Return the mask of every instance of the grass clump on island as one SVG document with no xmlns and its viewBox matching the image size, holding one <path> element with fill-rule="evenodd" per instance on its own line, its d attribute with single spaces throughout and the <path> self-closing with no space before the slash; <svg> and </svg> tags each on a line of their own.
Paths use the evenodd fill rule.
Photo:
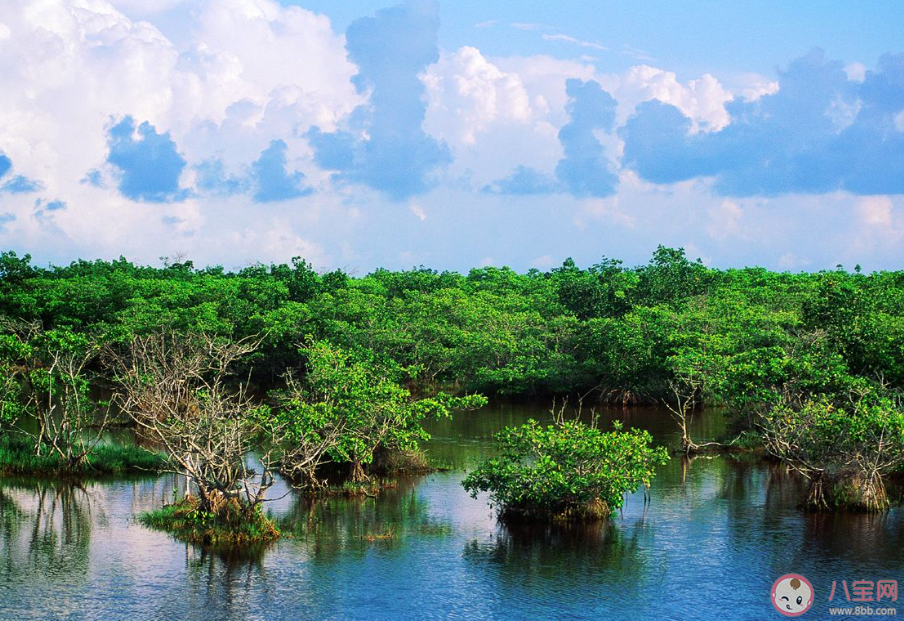
<svg viewBox="0 0 904 621">
<path fill-rule="evenodd" d="M 163 455 L 134 446 L 111 444 L 96 445 L 90 448 L 84 458 L 73 464 L 66 461 L 49 447 L 43 447 L 37 455 L 34 444 L 29 438 L 3 437 L 0 441 L 0 474 L 58 475 L 63 474 L 71 476 L 157 473 L 165 466 L 166 461 Z"/>
<path fill-rule="evenodd" d="M 234 498 L 220 497 L 209 510 L 202 509 L 201 499 L 190 494 L 178 502 L 140 515 L 139 522 L 148 527 L 170 533 L 180 539 L 193 543 L 212 545 L 236 545 L 265 544 L 279 539 L 281 535 L 275 524 L 263 514 L 259 505 L 251 507 Z"/>
<path fill-rule="evenodd" d="M 601 519 L 622 506 L 625 494 L 636 490 L 642 485 L 648 489 L 655 474 L 655 467 L 666 463 L 669 458 L 665 447 L 652 447 L 652 437 L 648 432 L 635 429 L 624 431 L 616 421 L 611 431 L 605 432 L 598 428 L 596 419 L 590 424 L 564 419 L 560 412 L 553 424 L 544 427 L 534 420 L 519 427 L 505 429 L 495 436 L 500 455 L 484 462 L 461 483 L 475 498 L 478 492 L 489 492 L 491 503 L 496 506 L 502 519 L 553 521 L 567 520 L 586 521 Z"/>
</svg>

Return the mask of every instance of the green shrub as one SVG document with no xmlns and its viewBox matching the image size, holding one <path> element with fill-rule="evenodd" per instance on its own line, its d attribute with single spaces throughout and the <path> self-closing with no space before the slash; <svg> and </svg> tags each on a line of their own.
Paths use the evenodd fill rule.
<svg viewBox="0 0 904 621">
<path fill-rule="evenodd" d="M 613 431 L 603 432 L 594 424 L 588 425 L 575 420 L 566 421 L 559 419 L 556 423 L 544 427 L 534 420 L 516 428 L 506 428 L 495 437 L 501 456 L 485 461 L 463 481 L 463 485 L 475 498 L 478 492 L 489 492 L 492 504 L 498 508 L 502 518 L 553 519 L 597 519 L 622 506 L 625 494 L 650 485 L 655 467 L 669 460 L 665 447 L 651 447 L 652 437 L 648 432 L 635 429 L 622 432 L 620 423 L 613 423 Z"/>
</svg>

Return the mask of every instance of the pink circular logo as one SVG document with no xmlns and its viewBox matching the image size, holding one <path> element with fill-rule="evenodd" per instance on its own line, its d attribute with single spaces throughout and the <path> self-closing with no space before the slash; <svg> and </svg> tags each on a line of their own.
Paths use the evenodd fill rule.
<svg viewBox="0 0 904 621">
<path fill-rule="evenodd" d="M 777 579 L 774 583 L 771 590 L 771 601 L 776 610 L 784 616 L 793 617 L 802 615 L 812 606 L 814 599 L 813 585 L 804 577 L 797 574 L 785 574 Z"/>
</svg>

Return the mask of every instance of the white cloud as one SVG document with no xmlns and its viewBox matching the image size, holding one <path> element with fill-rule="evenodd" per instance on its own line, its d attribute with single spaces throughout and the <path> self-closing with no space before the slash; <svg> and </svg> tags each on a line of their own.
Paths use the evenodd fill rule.
<svg viewBox="0 0 904 621">
<path fill-rule="evenodd" d="M 198 15 L 192 49 L 188 51 L 186 60 L 203 71 L 190 71 L 192 75 L 208 78 L 197 86 L 206 89 L 227 89 L 219 95 L 223 100 L 214 108 L 222 115 L 229 104 L 244 99 L 265 103 L 274 91 L 294 86 L 317 123 L 327 123 L 350 111 L 359 101 L 349 80 L 357 70 L 346 58 L 343 37 L 333 32 L 329 18 L 297 7 L 283 7 L 269 0 L 208 0 Z M 216 83 L 222 76 L 210 70 L 210 63 L 224 63 L 232 70 L 225 85 Z"/>
<path fill-rule="evenodd" d="M 896 208 L 895 203 L 890 196 L 878 195 L 874 196 L 861 197 L 856 204 L 855 214 L 858 222 L 852 229 L 855 234 L 851 244 L 852 249 L 856 250 L 856 260 L 861 261 L 872 254 L 879 252 L 887 252 L 900 257 L 904 256 L 904 216 Z"/>
<path fill-rule="evenodd" d="M 413 203 L 409 205 L 409 210 L 422 222 L 426 221 L 427 216 L 423 208 L 419 204 Z"/>
<path fill-rule="evenodd" d="M 709 74 L 704 74 L 701 78 L 683 83 L 679 82 L 675 73 L 646 65 L 639 65 L 630 68 L 627 72 L 619 77 L 619 84 L 614 94 L 619 103 L 619 116 L 623 120 L 642 102 L 655 99 L 675 106 L 693 121 L 692 131 L 714 131 L 724 128 L 732 120 L 724 105 L 733 99 L 732 95 L 716 78 Z"/>
<path fill-rule="evenodd" d="M 616 225 L 624 228 L 633 229 L 636 224 L 635 217 L 621 209 L 619 205 L 620 201 L 618 195 L 603 199 L 589 199 L 581 201 L 581 209 L 578 215 L 574 218 L 573 222 L 577 228 L 582 229 L 586 228 L 588 219 Z"/>
<path fill-rule="evenodd" d="M 538 116 L 542 116 L 557 129 L 567 121 L 565 107 L 567 100 L 565 81 L 571 78 L 585 80 L 595 79 L 601 82 L 604 89 L 612 91 L 613 82 L 605 76 L 598 74 L 594 66 L 586 61 L 558 59 L 547 55 L 535 55 L 537 56 L 496 58 L 492 61 L 504 72 L 518 76 L 529 94 L 532 106 Z"/>
<path fill-rule="evenodd" d="M 569 35 L 558 33 L 556 34 L 545 34 L 541 35 L 544 40 L 550 42 L 567 42 L 582 47 L 600 50 L 605 50 L 609 49 L 597 42 L 581 40 Z"/>
<path fill-rule="evenodd" d="M 174 8 L 180 5 L 189 3 L 185 0 L 109 0 L 109 2 L 119 10 L 128 15 L 134 15 L 151 16 Z"/>
<path fill-rule="evenodd" d="M 45 0 L 27 3 L 0 0 L 0 148 L 12 159 L 16 172 L 40 181 L 46 189 L 39 194 L 3 198 L 18 218 L 7 226 L 4 237 L 29 245 L 80 245 L 73 254 L 151 253 L 143 258 L 151 261 L 187 235 L 196 235 L 190 246 L 215 257 L 217 247 L 230 248 L 233 233 L 219 215 L 221 200 L 199 198 L 176 205 L 139 205 L 122 198 L 114 187 L 98 188 L 81 183 L 89 169 L 104 169 L 107 150 L 105 131 L 113 119 L 132 114 L 138 123 L 149 121 L 160 133 L 168 132 L 190 164 L 212 156 L 223 156 L 232 170 L 252 162 L 272 138 L 286 139 L 295 168 L 311 160 L 305 144 L 298 136 L 314 123 L 330 130 L 361 101 L 350 79 L 357 69 L 347 60 L 343 36 L 334 33 L 328 18 L 297 7 L 283 7 L 270 0 L 201 0 L 192 2 L 187 36 L 174 42 L 148 21 L 133 21 L 116 8 L 142 14 L 168 11 L 180 3 L 85 0 Z M 263 222 L 245 227 L 259 243 L 274 243 L 275 252 L 313 246 L 287 229 L 269 236 Z M 35 219 L 34 200 L 39 196 L 45 200 L 64 199 L 67 209 Z M 192 172 L 188 167 L 182 176 L 191 182 Z"/>
<path fill-rule="evenodd" d="M 762 81 L 755 81 L 741 89 L 741 97 L 748 102 L 754 101 L 766 95 L 773 95 L 779 91 L 780 86 L 778 81 L 760 80 Z"/>
<path fill-rule="evenodd" d="M 723 240 L 730 237 L 745 237 L 742 227 L 742 221 L 744 217 L 744 210 L 736 203 L 725 199 L 718 207 L 714 207 L 708 210 L 708 223 L 706 229 L 707 233 L 712 239 Z"/>
<path fill-rule="evenodd" d="M 904 132 L 904 109 L 895 115 L 894 119 L 894 123 L 895 127 L 898 132 Z"/>
<path fill-rule="evenodd" d="M 548 56 L 488 59 L 474 48 L 464 47 L 453 53 L 446 53 L 421 76 L 426 86 L 428 105 L 424 126 L 426 132 L 447 142 L 453 152 L 453 162 L 448 171 L 450 177 L 475 190 L 509 174 L 519 164 L 543 170 L 552 170 L 563 154 L 557 136 L 559 128 L 567 119 L 565 112 L 565 80 L 569 77 L 592 77 L 594 70 L 581 62 L 556 60 Z"/>
<path fill-rule="evenodd" d="M 860 219 L 862 223 L 868 226 L 885 228 L 892 227 L 893 223 L 892 213 L 893 211 L 893 204 L 891 198 L 887 196 L 869 196 L 861 199 L 858 204 L 857 208 Z"/>
<path fill-rule="evenodd" d="M 849 62 L 844 68 L 845 71 L 849 80 L 859 82 L 863 82 L 865 79 L 867 69 L 864 64 L 857 62 Z"/>
<path fill-rule="evenodd" d="M 421 76 L 427 90 L 428 106 L 424 127 L 426 131 L 439 138 L 471 145 L 477 141 L 477 135 L 485 131 L 491 123 L 524 123 L 532 117 L 532 109 L 528 94 L 518 74 L 504 72 L 484 57 L 475 47 L 464 47 L 451 54 L 445 54 Z"/>
</svg>

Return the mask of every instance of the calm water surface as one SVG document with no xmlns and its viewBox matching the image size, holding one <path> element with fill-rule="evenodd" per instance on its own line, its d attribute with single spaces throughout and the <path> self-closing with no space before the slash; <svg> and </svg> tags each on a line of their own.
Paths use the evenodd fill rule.
<svg viewBox="0 0 904 621">
<path fill-rule="evenodd" d="M 172 494 L 173 478 L 92 483 L 75 488 L 53 481 L 0 478 L 0 619 L 185 619 L 780 619 L 768 600 L 771 583 L 783 573 L 803 573 L 815 587 L 816 603 L 804 619 L 828 618 L 828 595 L 833 581 L 904 579 L 904 513 L 898 508 L 883 516 L 806 515 L 797 509 L 802 483 L 778 465 L 725 456 L 687 461 L 676 458 L 659 470 L 647 507 L 640 493 L 630 496 L 623 511 L 605 523 L 579 528 L 507 528 L 499 525 L 484 498 L 471 499 L 459 484 L 466 470 L 492 452 L 491 435 L 503 427 L 546 416 L 543 409 L 520 405 L 492 407 L 431 425 L 434 439 L 425 446 L 433 457 L 454 467 L 452 471 L 404 481 L 374 499 L 306 501 L 283 489 L 272 489 L 271 513 L 292 536 L 257 554 L 231 556 L 186 545 L 136 524 L 135 515 L 162 504 Z M 669 415 L 651 408 L 607 415 L 650 430 L 659 442 L 676 443 Z M 694 439 L 701 440 L 721 434 L 722 414 L 713 411 L 696 420 Z"/>
</svg>

